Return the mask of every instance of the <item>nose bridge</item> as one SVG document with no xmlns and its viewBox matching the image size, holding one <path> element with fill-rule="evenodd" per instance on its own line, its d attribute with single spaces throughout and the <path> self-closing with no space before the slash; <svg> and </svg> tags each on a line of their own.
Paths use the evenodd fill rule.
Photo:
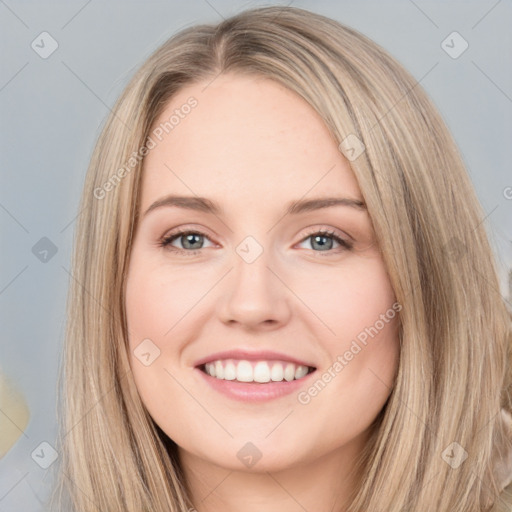
<svg viewBox="0 0 512 512">
<path fill-rule="evenodd" d="M 286 288 L 274 274 L 271 269 L 273 266 L 272 251 L 264 248 L 262 244 L 252 236 L 247 236 L 235 249 L 233 256 L 233 270 L 227 280 L 220 314 L 224 321 L 236 322 L 253 326 L 265 323 L 281 324 L 287 320 L 289 315 L 288 298 L 286 292 Z"/>
<path fill-rule="evenodd" d="M 262 248 L 264 247 L 252 237 L 248 237 L 236 247 L 236 257 L 233 258 L 234 262 L 234 285 L 235 289 L 241 288 L 243 292 L 249 286 L 255 294 L 262 292 L 269 293 L 272 287 L 270 282 L 272 275 L 269 269 L 272 265 L 271 250 Z"/>
</svg>

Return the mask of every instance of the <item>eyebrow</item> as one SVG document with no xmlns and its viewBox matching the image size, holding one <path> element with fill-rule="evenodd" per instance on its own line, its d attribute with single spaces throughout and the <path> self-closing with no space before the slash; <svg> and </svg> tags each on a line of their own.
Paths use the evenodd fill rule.
<svg viewBox="0 0 512 512">
<path fill-rule="evenodd" d="M 152 203 L 144 213 L 144 217 L 150 212 L 158 208 L 165 207 L 176 207 L 218 215 L 222 214 L 223 210 L 220 205 L 215 202 L 203 197 L 193 196 L 184 196 L 168 195 Z M 311 211 L 337 206 L 346 206 L 351 207 L 357 210 L 365 211 L 366 207 L 365 203 L 358 199 L 342 197 L 326 197 L 306 200 L 299 200 L 290 202 L 287 206 L 286 210 L 286 214 L 295 215 Z"/>
</svg>

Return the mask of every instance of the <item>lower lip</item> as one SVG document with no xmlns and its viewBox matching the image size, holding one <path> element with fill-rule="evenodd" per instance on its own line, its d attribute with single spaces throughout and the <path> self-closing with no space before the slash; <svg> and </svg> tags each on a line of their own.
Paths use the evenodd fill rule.
<svg viewBox="0 0 512 512">
<path fill-rule="evenodd" d="M 264 402 L 276 399 L 298 391 L 305 384 L 309 382 L 310 377 L 316 373 L 316 370 L 297 380 L 262 383 L 248 382 L 250 383 L 239 382 L 235 380 L 228 380 L 218 379 L 207 374 L 198 368 L 195 368 L 206 382 L 215 390 L 223 394 L 232 399 L 245 402 Z"/>
</svg>

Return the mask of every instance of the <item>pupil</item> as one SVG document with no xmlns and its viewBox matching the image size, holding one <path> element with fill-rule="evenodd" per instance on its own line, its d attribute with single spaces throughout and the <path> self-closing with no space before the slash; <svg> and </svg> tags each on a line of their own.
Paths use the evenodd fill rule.
<svg viewBox="0 0 512 512">
<path fill-rule="evenodd" d="M 329 238 L 325 236 L 315 236 L 314 239 L 314 243 L 317 243 L 317 241 L 320 245 L 321 250 L 324 250 L 332 248 L 332 239 Z M 330 246 L 328 242 L 326 245 L 325 241 L 326 239 L 330 242 Z M 324 240 L 324 242 L 319 242 L 319 240 Z"/>
<path fill-rule="evenodd" d="M 187 245 L 187 244 L 191 243 L 192 245 L 194 242 L 194 238 L 198 238 L 200 235 L 193 234 L 189 234 L 185 236 L 186 243 L 184 245 L 187 249 Z M 189 248 L 194 249 L 198 247 L 196 247 L 188 247 Z"/>
</svg>

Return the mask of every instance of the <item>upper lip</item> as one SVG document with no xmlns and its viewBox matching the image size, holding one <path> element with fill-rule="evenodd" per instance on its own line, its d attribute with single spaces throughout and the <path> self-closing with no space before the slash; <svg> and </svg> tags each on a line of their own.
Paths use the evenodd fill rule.
<svg viewBox="0 0 512 512">
<path fill-rule="evenodd" d="M 254 351 L 243 349 L 233 349 L 208 355 L 196 361 L 193 365 L 196 367 L 212 361 L 230 359 L 259 361 L 272 360 L 277 360 L 288 361 L 300 365 L 314 368 L 316 367 L 312 364 L 292 356 L 271 350 L 262 350 Z"/>
</svg>

